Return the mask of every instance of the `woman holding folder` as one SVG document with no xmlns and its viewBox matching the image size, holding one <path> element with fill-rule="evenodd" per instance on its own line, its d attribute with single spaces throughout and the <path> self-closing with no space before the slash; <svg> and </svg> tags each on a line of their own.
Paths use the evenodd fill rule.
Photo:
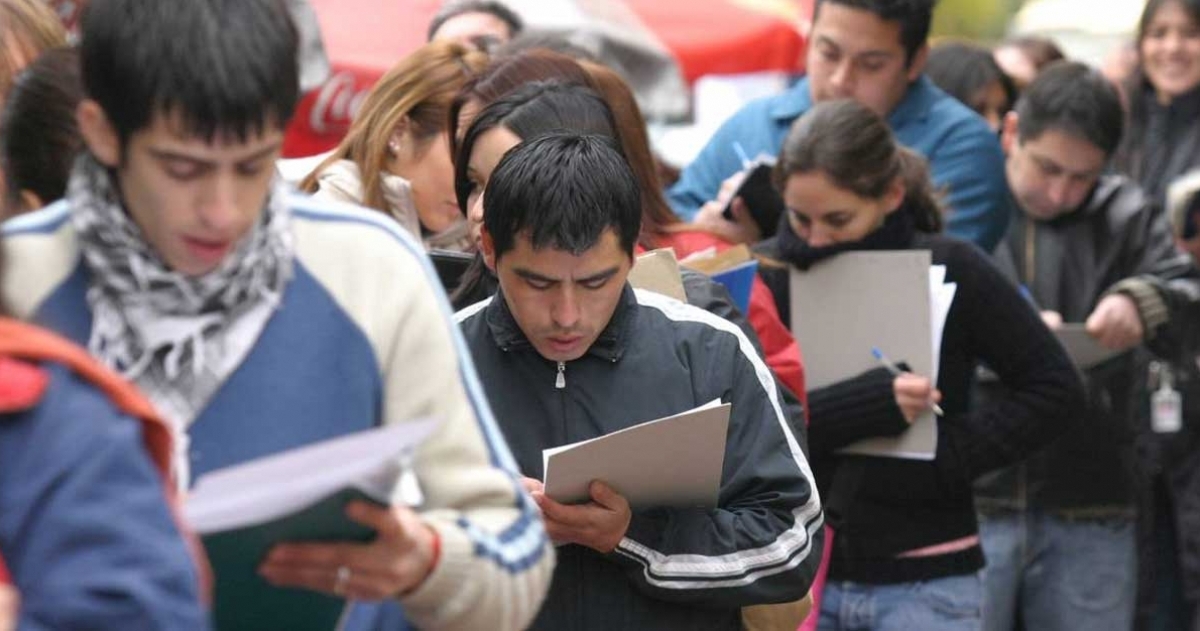
<svg viewBox="0 0 1200 631">
<path fill-rule="evenodd" d="M 833 629 L 865 624 L 860 616 L 845 616 L 868 609 L 874 612 L 864 626 L 874 629 L 979 629 L 981 624 L 982 590 L 979 571 L 983 566 L 970 484 L 979 474 L 1021 459 L 1067 430 L 1067 410 L 1082 403 L 1082 388 L 1066 355 L 1037 315 L 974 245 L 941 235 L 942 213 L 922 159 L 897 144 L 885 122 L 866 107 L 849 100 L 820 103 L 795 122 L 783 145 L 773 176 L 788 208 L 776 237 L 757 246 L 760 253 L 788 265 L 760 268 L 786 321 L 790 321 L 789 266 L 804 269 L 844 252 L 864 250 L 929 250 L 933 264 L 946 266 L 946 279 L 958 288 L 943 331 L 938 381 L 907 372 L 881 356 L 882 367 L 808 393 L 811 457 L 834 537 L 827 584 L 818 629 Z M 838 450 L 862 439 L 898 435 L 930 408 L 938 412 L 936 455 L 931 461 L 841 454 Z M 977 364 L 991 367 L 1006 387 L 1006 395 L 983 408 L 973 409 L 968 399 Z"/>
</svg>

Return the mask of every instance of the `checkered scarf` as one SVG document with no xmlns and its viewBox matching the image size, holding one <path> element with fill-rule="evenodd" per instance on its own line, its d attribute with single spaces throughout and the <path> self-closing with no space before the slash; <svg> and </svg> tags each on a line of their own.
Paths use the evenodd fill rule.
<svg viewBox="0 0 1200 631">
<path fill-rule="evenodd" d="M 293 270 L 293 244 L 283 185 L 275 182 L 259 220 L 220 266 L 203 276 L 189 277 L 170 269 L 151 247 L 136 224 L 125 213 L 111 173 L 86 153 L 74 164 L 66 195 L 72 210 L 72 220 L 91 279 L 87 298 L 93 317 L 89 351 L 136 383 L 176 427 L 177 443 L 185 443 L 185 430 L 215 391 L 248 353 L 277 305 Z"/>
</svg>

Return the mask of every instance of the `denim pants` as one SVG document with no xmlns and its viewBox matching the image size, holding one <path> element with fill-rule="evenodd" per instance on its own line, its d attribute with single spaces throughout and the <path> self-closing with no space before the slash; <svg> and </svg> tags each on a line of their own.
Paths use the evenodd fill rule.
<svg viewBox="0 0 1200 631">
<path fill-rule="evenodd" d="M 970 574 L 918 582 L 878 585 L 849 582 L 827 582 L 823 594 L 817 631 L 978 631 L 981 627 L 982 605 L 982 580 L 980 574 Z"/>
<path fill-rule="evenodd" d="M 1037 511 L 988 511 L 980 515 L 980 536 L 987 563 L 984 572 L 984 631 L 1014 631 L 1020 622 L 1023 629 L 1046 631 L 1087 629 L 1091 631 L 1131 631 L 1136 593 L 1136 549 L 1133 517 L 1068 518 Z"/>
</svg>

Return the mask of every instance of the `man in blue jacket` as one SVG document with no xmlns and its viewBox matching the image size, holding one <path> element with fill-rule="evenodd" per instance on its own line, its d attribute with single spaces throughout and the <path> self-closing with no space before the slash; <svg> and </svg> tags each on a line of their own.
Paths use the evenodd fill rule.
<svg viewBox="0 0 1200 631">
<path fill-rule="evenodd" d="M 550 135 L 519 144 L 501 160 L 485 191 L 483 253 L 501 283 L 496 295 L 457 314 L 498 422 L 559 549 L 559 561 L 547 600 L 532 629 L 741 629 L 741 606 L 798 601 L 809 588 L 820 557 L 822 512 L 809 464 L 780 407 L 779 390 L 746 336 L 735 326 L 694 306 L 631 288 L 626 282 L 640 225 L 640 201 L 634 177 L 612 141 L 593 136 Z M 591 483 L 591 502 L 567 506 L 544 495 L 542 450 L 615 432 L 636 424 L 686 411 L 717 399 L 732 404 L 716 508 L 631 507 L 624 497 L 601 480 Z"/>
<path fill-rule="evenodd" d="M 844 98 L 855 99 L 885 117 L 900 142 L 928 158 L 934 183 L 945 190 L 949 209 L 948 232 L 991 251 L 1003 236 L 1011 209 L 1004 176 L 1004 159 L 996 137 L 979 116 L 932 84 L 922 73 L 928 53 L 927 39 L 934 5 L 933 0 L 818 0 L 807 52 L 807 77 L 783 94 L 750 102 L 722 125 L 668 193 L 676 213 L 737 241 L 756 241 L 762 237 L 742 202 L 734 199 L 735 223 L 722 218 L 721 211 L 736 185 L 743 156 L 776 155 L 790 126 L 816 102 Z"/>
</svg>

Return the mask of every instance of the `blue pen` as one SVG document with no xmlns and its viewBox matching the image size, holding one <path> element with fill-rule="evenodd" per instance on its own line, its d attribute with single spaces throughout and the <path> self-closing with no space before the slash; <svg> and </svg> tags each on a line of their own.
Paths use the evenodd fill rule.
<svg viewBox="0 0 1200 631">
<path fill-rule="evenodd" d="M 900 368 L 884 355 L 882 351 L 876 347 L 872 347 L 872 355 L 894 376 L 898 376 L 904 373 Z M 936 415 L 944 417 L 945 413 L 936 402 L 930 402 L 930 408 Z"/>
</svg>

